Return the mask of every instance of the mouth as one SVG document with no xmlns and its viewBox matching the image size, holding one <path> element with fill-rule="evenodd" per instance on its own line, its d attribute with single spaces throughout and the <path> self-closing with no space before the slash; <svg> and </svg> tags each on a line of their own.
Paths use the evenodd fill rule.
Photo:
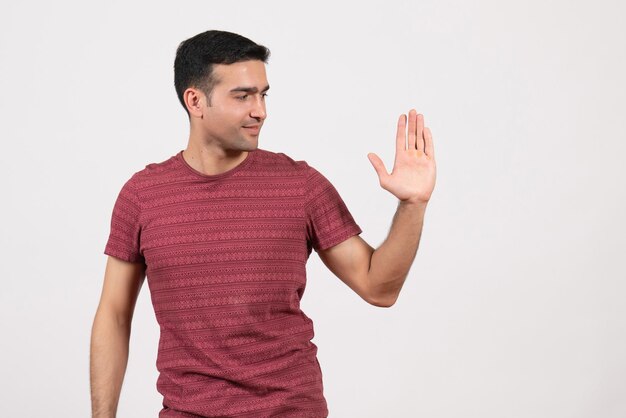
<svg viewBox="0 0 626 418">
<path fill-rule="evenodd" d="M 251 133 L 259 133 L 261 126 L 262 125 L 254 125 L 250 126 L 242 126 Z"/>
</svg>

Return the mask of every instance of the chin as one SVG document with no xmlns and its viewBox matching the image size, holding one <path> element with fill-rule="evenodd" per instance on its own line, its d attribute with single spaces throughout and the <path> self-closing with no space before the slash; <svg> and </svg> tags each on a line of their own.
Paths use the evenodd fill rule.
<svg viewBox="0 0 626 418">
<path fill-rule="evenodd" d="M 253 151 L 257 149 L 258 147 L 258 137 L 257 137 L 253 139 L 255 140 L 249 141 L 251 140 L 246 141 L 246 151 Z"/>
<path fill-rule="evenodd" d="M 244 151 L 249 151 L 256 150 L 258 146 L 258 142 L 256 141 L 246 141 L 246 143 L 242 144 L 241 150 Z"/>
<path fill-rule="evenodd" d="M 233 148 L 235 149 L 242 152 L 247 151 L 253 151 L 257 149 L 258 147 L 258 141 L 252 141 L 246 140 L 239 144 L 235 147 Z"/>
</svg>

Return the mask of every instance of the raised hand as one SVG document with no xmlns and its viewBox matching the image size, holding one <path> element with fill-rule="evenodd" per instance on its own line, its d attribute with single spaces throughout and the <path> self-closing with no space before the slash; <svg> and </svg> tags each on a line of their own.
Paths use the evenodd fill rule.
<svg viewBox="0 0 626 418">
<path fill-rule="evenodd" d="M 390 192 L 400 200 L 407 203 L 426 204 L 432 195 L 436 178 L 436 167 L 432 136 L 429 128 L 424 126 L 424 119 L 422 114 L 417 114 L 415 110 L 411 109 L 408 116 L 408 142 L 405 146 L 407 137 L 406 126 L 406 115 L 402 114 L 398 120 L 396 139 L 396 153 L 393 168 L 391 174 L 388 173 L 382 160 L 374 153 L 368 153 L 367 156 L 377 173 L 381 187 Z"/>
</svg>

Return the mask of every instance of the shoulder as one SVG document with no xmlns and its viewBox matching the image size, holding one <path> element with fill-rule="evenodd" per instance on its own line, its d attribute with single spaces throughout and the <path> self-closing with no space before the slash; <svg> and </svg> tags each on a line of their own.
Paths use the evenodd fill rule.
<svg viewBox="0 0 626 418">
<path fill-rule="evenodd" d="M 270 170 L 274 172 L 285 173 L 291 173 L 301 175 L 310 175 L 311 166 L 304 160 L 297 160 L 282 152 L 276 152 L 258 148 L 254 151 L 255 155 L 255 161 L 258 168 Z"/>
<path fill-rule="evenodd" d="M 334 187 L 329 179 L 308 162 L 304 160 L 297 160 L 282 152 L 274 152 L 260 149 L 256 149 L 259 169 L 265 172 L 271 172 L 274 176 L 289 175 L 291 176 L 296 175 L 303 182 L 307 192 L 325 189 L 330 187 Z"/>
<path fill-rule="evenodd" d="M 176 154 L 160 162 L 146 164 L 143 168 L 133 173 L 126 181 L 122 187 L 127 193 L 132 193 L 138 196 L 144 190 L 153 186 L 170 182 L 172 178 L 176 175 L 177 166 L 176 161 Z"/>
<path fill-rule="evenodd" d="M 176 175 L 176 171 L 179 169 L 176 159 L 179 158 L 175 155 L 160 162 L 146 164 L 144 168 L 133 173 L 131 177 L 127 181 L 125 187 L 128 187 L 137 191 L 152 186 L 164 183 L 171 181 L 172 177 Z"/>
</svg>

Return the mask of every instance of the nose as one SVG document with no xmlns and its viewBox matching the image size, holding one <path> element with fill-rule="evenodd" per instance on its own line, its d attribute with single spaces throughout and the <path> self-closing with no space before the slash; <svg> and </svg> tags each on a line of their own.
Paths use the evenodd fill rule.
<svg viewBox="0 0 626 418">
<path fill-rule="evenodd" d="M 256 100 L 252 109 L 251 110 L 250 116 L 261 121 L 265 119 L 267 115 L 266 112 L 266 107 L 265 102 L 263 97 L 259 95 Z"/>
</svg>

